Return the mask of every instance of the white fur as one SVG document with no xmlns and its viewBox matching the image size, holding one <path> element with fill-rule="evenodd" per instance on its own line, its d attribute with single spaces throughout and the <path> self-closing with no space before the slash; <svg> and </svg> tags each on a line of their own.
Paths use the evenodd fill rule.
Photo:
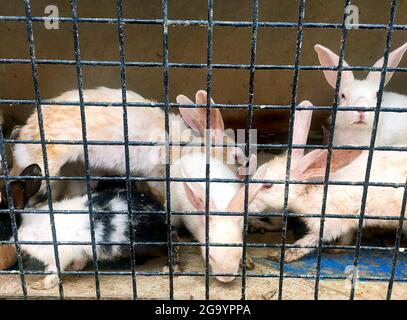
<svg viewBox="0 0 407 320">
<path fill-rule="evenodd" d="M 128 135 L 129 141 L 155 142 L 165 143 L 165 117 L 164 112 L 161 108 L 140 107 L 128 107 Z M 123 118 L 123 109 L 119 107 L 86 106 L 87 140 L 124 141 Z M 44 128 L 46 139 L 67 140 L 82 140 L 79 106 L 51 106 L 43 105 Z M 130 171 L 134 175 L 160 177 L 165 177 L 165 146 L 129 146 Z M 124 146 L 118 145 L 89 145 L 89 162 L 93 175 L 97 169 L 103 172 L 111 172 L 123 175 L 126 171 Z M 83 145 L 47 145 L 50 176 L 57 175 L 63 165 L 68 162 L 83 161 Z M 24 168 L 35 162 L 42 167 L 42 154 L 40 145 L 16 144 L 14 152 L 16 174 Z M 188 141 L 201 142 L 201 138 L 194 135 L 192 131 L 185 123 L 181 116 L 170 113 L 169 118 L 170 131 L 168 140 L 175 141 Z M 96 102 L 100 101 L 117 102 L 122 102 L 122 89 L 112 89 L 100 87 L 96 89 L 84 90 L 84 102 Z M 20 139 L 33 138 L 39 139 L 39 134 L 37 122 L 37 116 L 35 112 L 19 131 Z M 78 90 L 71 90 L 53 99 L 57 101 L 79 101 Z M 154 195 L 163 201 L 164 195 L 164 187 L 162 183 L 153 183 L 148 183 L 153 190 Z M 187 153 L 197 148 L 189 147 L 183 148 L 171 147 L 171 160 L 179 158 L 181 153 Z M 127 102 L 150 102 L 134 92 L 127 90 Z M 236 153 L 242 156 L 242 150 L 232 147 L 233 151 L 227 150 L 232 156 Z"/>
<path fill-rule="evenodd" d="M 405 164 L 407 160 L 407 155 L 402 152 L 380 152 L 375 152 L 372 165 L 370 182 L 405 183 L 407 168 Z M 369 186 L 365 212 L 365 217 L 374 216 L 387 216 L 400 217 L 404 188 L 397 188 Z M 358 218 L 360 214 L 361 202 L 363 190 L 363 186 L 344 186 L 330 185 L 328 191 L 326 214 L 353 215 Z M 320 213 L 322 208 L 323 186 L 319 185 L 302 185 L 294 184 L 290 186 L 289 201 L 289 210 L 298 213 L 316 214 Z M 261 191 L 251 205 L 249 210 L 258 211 L 282 211 L 284 202 L 284 185 L 275 184 L 272 188 Z M 346 218 L 326 218 L 323 240 L 329 242 L 350 234 L 357 230 L 359 220 Z M 331 175 L 331 181 L 364 181 L 366 168 L 367 152 L 363 152 L 360 156 L 349 165 Z M 295 243 L 299 245 L 317 245 L 319 240 L 320 218 L 301 218 L 306 224 L 309 229 L 308 234 Z M 364 227 L 375 227 L 395 229 L 398 225 L 398 221 L 394 221 L 375 219 L 364 219 Z M 293 261 L 315 249 L 303 249 L 287 251 L 286 262 Z M 269 167 L 273 171 L 273 180 L 280 180 L 285 178 L 282 172 L 274 167 Z M 404 231 L 407 231 L 407 226 L 404 224 Z M 270 166 L 270 163 L 263 165 Z"/>
<path fill-rule="evenodd" d="M 164 128 L 164 112 L 158 108 L 128 107 L 129 141 L 165 141 Z M 88 140 L 98 140 L 123 141 L 122 111 L 121 107 L 107 107 L 100 109 L 96 107 L 87 107 Z M 130 170 L 133 175 L 160 177 L 165 177 L 165 146 L 149 147 L 130 147 Z M 171 159 L 173 164 L 170 170 L 179 177 L 182 168 L 189 177 L 205 178 L 205 157 L 204 148 L 198 147 L 189 147 L 183 148 L 171 147 Z M 124 146 L 99 146 L 89 145 L 89 159 L 91 169 L 101 169 L 125 174 Z M 215 242 L 242 243 L 242 219 L 230 217 L 217 217 L 211 220 L 210 240 Z M 241 255 L 242 248 L 224 248 L 216 247 L 211 250 L 211 261 L 211 265 L 215 272 L 237 272 Z M 170 130 L 169 141 L 188 141 L 201 142 L 203 138 L 194 136 L 179 115 L 170 114 Z M 55 175 L 66 162 L 82 160 L 83 152 L 83 146 L 63 147 L 50 164 L 50 174 Z M 69 127 L 70 120 L 59 111 L 70 107 L 57 108 L 60 116 L 65 122 L 56 124 L 52 122 L 45 126 L 53 133 L 52 138 L 82 140 L 81 135 L 77 128 Z M 212 183 L 211 195 L 214 199 L 219 211 L 224 211 L 232 198 L 239 188 L 236 184 L 220 184 Z M 85 90 L 85 101 L 121 101 L 121 90 L 115 90 L 101 87 L 95 90 Z M 211 177 L 236 179 L 235 175 L 223 161 L 224 152 L 215 152 L 215 158 L 211 152 Z M 27 145 L 20 144 L 15 151 L 15 157 L 19 167 L 24 167 L 36 161 L 41 153 L 38 148 L 37 152 L 27 151 Z M 204 242 L 204 223 L 198 221 L 198 217 L 186 217 L 181 219 L 199 241 Z M 187 210 L 192 208 L 186 201 L 185 192 L 176 188 L 172 194 L 172 210 Z M 150 182 L 150 186 L 154 195 L 163 200 L 164 196 L 164 183 Z M 77 91 L 70 91 L 57 98 L 58 101 L 77 100 Z M 232 147 L 227 149 L 227 155 L 235 161 L 236 157 L 243 154 L 240 149 Z M 138 95 L 128 91 L 128 101 L 148 101 Z M 206 93 L 198 92 L 196 96 L 202 98 Z M 219 113 L 216 119 L 223 124 Z M 21 131 L 29 130 L 26 125 Z M 46 106 L 44 108 L 55 108 L 55 106 Z M 113 125 L 103 125 L 109 122 Z M 234 142 L 229 139 L 228 143 Z"/>
<path fill-rule="evenodd" d="M 225 216 L 211 216 L 209 228 L 209 241 L 212 243 L 230 243 L 237 244 L 242 243 L 243 220 L 241 217 Z M 221 247 L 211 246 L 209 251 L 210 255 L 210 265 L 214 273 L 237 273 L 242 253 L 242 248 L 232 247 Z M 181 171 L 188 178 L 193 178 L 197 179 L 206 177 L 206 154 L 198 152 L 188 155 L 186 155 L 172 166 L 172 177 L 183 178 Z M 241 187 L 239 183 L 222 183 L 212 182 L 210 185 L 210 197 L 216 207 L 216 211 L 226 211 L 229 203 Z M 199 242 L 205 243 L 205 219 L 201 216 L 184 215 L 180 216 L 173 216 L 172 220 L 175 225 L 183 223 Z M 184 189 L 183 182 L 171 182 L 171 207 L 172 211 L 197 211 L 192 205 L 188 199 Z M 210 179 L 237 179 L 235 173 L 231 170 L 219 160 L 214 158 L 210 158 Z M 225 282 L 233 280 L 234 277 L 223 277 L 219 276 L 218 279 Z M 201 246 L 203 259 L 205 259 L 205 248 Z M 203 188 L 205 188 L 205 183 L 200 183 Z"/>
<path fill-rule="evenodd" d="M 335 126 L 333 143 L 337 145 L 370 145 L 371 136 L 374 119 L 374 112 L 370 111 L 363 112 L 362 108 L 362 113 L 358 111 L 338 111 Z M 377 104 L 377 92 L 379 91 L 381 76 L 381 72 L 371 71 L 365 80 L 356 80 L 351 71 L 343 71 L 339 94 L 340 101 L 339 106 L 348 106 L 364 108 L 376 108 Z M 376 137 L 376 145 L 407 145 L 407 112 L 381 112 L 380 114 Z M 383 92 L 381 108 L 407 108 L 407 96 L 400 94 L 389 92 Z M 320 45 L 316 45 L 315 48 L 322 66 L 338 67 L 339 57 L 332 51 Z M 389 68 L 397 67 L 407 49 L 407 43 L 390 53 L 388 63 Z M 328 82 L 332 87 L 336 88 L 336 71 L 326 71 L 323 71 Z M 372 67 L 383 68 L 383 57 Z M 394 73 L 387 72 L 385 83 L 386 85 Z M 344 60 L 344 66 L 349 66 Z"/>
<path fill-rule="evenodd" d="M 341 145 L 369 145 L 373 126 L 374 116 L 374 112 L 365 112 L 366 124 L 354 124 L 358 117 L 357 113 L 352 111 L 338 111 L 337 116 L 334 135 L 334 144 Z M 407 112 L 381 112 L 380 115 L 376 138 L 376 146 L 393 145 L 407 145 Z M 362 100 L 366 107 L 376 107 L 377 102 L 376 93 L 378 89 L 376 85 L 368 80 L 356 80 L 351 84 L 345 86 L 341 89 L 341 93 L 345 94 L 346 99 L 341 99 L 340 106 L 360 106 Z M 407 108 L 407 96 L 391 92 L 384 92 L 381 107 L 384 108 L 388 107 L 397 108 Z"/>
<path fill-rule="evenodd" d="M 54 214 L 57 241 L 82 242 L 91 242 L 90 224 L 89 215 L 85 214 Z M 37 214 L 21 214 L 22 223 L 18 231 L 18 237 L 20 241 L 53 241 L 51 230 L 50 218 L 48 214 Z M 92 255 L 92 249 L 91 245 L 60 245 L 58 248 L 60 266 L 60 270 L 63 271 L 73 264 L 75 269 L 81 269 L 86 265 Z M 57 272 L 53 245 L 21 245 L 21 249 L 26 253 L 44 263 L 46 267 L 45 271 Z M 112 220 L 115 230 L 112 235 L 111 242 L 123 242 L 128 241 L 124 233 L 128 228 L 128 217 L 124 214 L 117 214 Z M 87 196 L 84 196 L 53 203 L 53 210 L 88 210 L 87 200 Z M 99 260 L 110 260 L 124 255 L 119 246 L 112 246 L 112 251 L 108 254 L 97 245 L 97 255 Z M 58 280 L 57 275 L 49 275 L 33 286 L 39 289 L 45 289 L 50 288 L 56 285 Z M 114 203 L 113 210 L 118 211 L 123 210 L 127 210 L 127 204 L 118 198 L 111 201 Z M 103 226 L 99 223 L 95 228 L 95 233 L 96 241 L 103 241 Z M 44 205 L 36 208 L 38 210 L 48 210 L 48 205 Z"/>
</svg>

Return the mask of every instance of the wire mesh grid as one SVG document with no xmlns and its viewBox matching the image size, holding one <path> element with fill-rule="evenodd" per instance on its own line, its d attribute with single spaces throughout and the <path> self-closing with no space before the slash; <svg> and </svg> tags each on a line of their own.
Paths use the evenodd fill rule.
<svg viewBox="0 0 407 320">
<path fill-rule="evenodd" d="M 407 151 L 407 147 L 395 146 L 375 146 L 379 115 L 385 112 L 406 112 L 405 107 L 381 107 L 386 72 L 407 72 L 407 67 L 389 68 L 388 63 L 394 30 L 407 30 L 407 25 L 395 24 L 398 0 L 392 0 L 388 24 L 360 24 L 358 28 L 368 30 L 385 30 L 387 35 L 382 68 L 357 66 L 351 68 L 344 63 L 348 29 L 345 23 L 349 13 L 346 8 L 351 4 L 350 0 L 343 1 L 343 23 L 312 23 L 304 21 L 306 0 L 298 1 L 298 22 L 284 22 L 259 21 L 259 0 L 252 0 L 252 21 L 226 21 L 214 20 L 214 0 L 207 0 L 207 20 L 169 20 L 168 15 L 168 0 L 162 0 L 162 19 L 135 19 L 123 17 L 123 0 L 117 0 L 117 18 L 94 18 L 78 17 L 76 0 L 70 0 L 71 17 L 59 17 L 58 22 L 72 24 L 75 60 L 37 59 L 33 24 L 44 22 L 47 18 L 32 16 L 29 0 L 24 0 L 25 16 L 0 16 L 0 22 L 20 22 L 26 24 L 30 59 L 0 59 L 0 64 L 31 64 L 34 100 L 0 99 L 0 105 L 35 105 L 38 117 L 40 140 L 6 139 L 0 129 L 0 144 L 6 191 L 9 208 L 1 210 L 1 214 L 10 215 L 13 238 L 0 244 L 13 244 L 17 252 L 18 271 L 2 270 L 0 275 L 19 274 L 23 299 L 29 299 L 25 275 L 47 275 L 53 272 L 28 271 L 24 269 L 20 245 L 53 245 L 58 279 L 65 275 L 93 275 L 95 279 L 96 298 L 101 299 L 99 275 L 131 275 L 134 300 L 138 297 L 137 276 L 168 276 L 169 298 L 174 300 L 174 275 L 205 276 L 205 298 L 210 299 L 210 277 L 218 275 L 210 272 L 209 259 L 210 248 L 218 246 L 243 246 L 242 272 L 232 275 L 241 278 L 241 298 L 246 299 L 247 277 L 278 278 L 278 298 L 283 299 L 284 280 L 288 278 L 300 278 L 314 280 L 314 298 L 319 299 L 320 279 L 346 279 L 340 275 L 321 275 L 322 248 L 336 248 L 355 251 L 353 265 L 357 269 L 361 250 L 377 250 L 393 252 L 390 276 L 363 277 L 359 280 L 388 282 L 387 299 L 391 299 L 399 253 L 407 199 L 407 183 L 371 182 L 370 175 L 374 151 Z M 169 133 L 169 113 L 172 108 L 206 108 L 206 127 L 211 128 L 210 108 L 229 109 L 243 109 L 247 111 L 247 122 L 245 133 L 245 143 L 233 145 L 244 148 L 246 157 L 250 156 L 254 109 L 290 110 L 287 144 L 254 144 L 257 149 L 288 149 L 285 180 L 253 180 L 247 175 L 243 180 L 245 191 L 243 212 L 238 213 L 244 217 L 243 244 L 209 243 L 209 217 L 213 215 L 237 215 L 233 212 L 211 211 L 209 199 L 211 183 L 240 183 L 240 180 L 210 178 L 211 166 L 210 160 L 211 148 L 230 146 L 226 144 L 211 144 L 170 141 L 167 135 L 165 141 L 134 141 L 129 139 L 127 109 L 139 107 L 165 108 L 165 131 Z M 166 215 L 169 272 L 152 272 L 136 271 L 134 257 L 137 246 L 150 243 L 136 242 L 130 230 L 131 271 L 99 271 L 96 246 L 130 245 L 123 242 L 95 241 L 95 214 L 109 214 L 93 209 L 91 181 L 124 181 L 126 185 L 128 210 L 111 213 L 128 215 L 129 219 L 141 212 L 130 209 L 132 182 L 157 181 L 165 183 L 166 189 L 165 211 L 158 213 Z M 10 175 L 5 146 L 14 144 L 37 144 L 41 146 L 46 187 L 48 210 L 29 209 L 19 210 L 14 207 L 10 190 L 10 181 L 28 178 Z M 320 229 L 315 274 L 290 275 L 285 272 L 286 265 L 284 261 L 286 249 L 300 247 L 287 243 L 287 223 L 289 217 L 299 217 L 320 218 Z M 342 31 L 341 47 L 338 67 L 322 67 L 301 64 L 303 33 L 306 28 L 319 29 L 338 29 Z M 119 61 L 97 61 L 81 59 L 79 32 L 80 25 L 85 23 L 100 24 L 116 23 L 119 43 Z M 290 28 L 296 30 L 295 65 L 256 64 L 257 32 L 259 28 Z M 202 26 L 207 28 L 207 63 L 169 63 L 169 26 Z M 355 106 L 339 106 L 339 91 L 343 71 L 381 71 L 380 87 L 376 107 L 362 108 Z M 163 62 L 129 61 L 125 54 L 124 24 L 162 25 Z M 215 27 L 251 28 L 251 51 L 249 64 L 214 64 L 212 58 L 213 44 L 213 31 Z M 297 95 L 300 73 L 304 70 L 329 70 L 338 71 L 333 106 L 298 107 Z M 39 83 L 38 65 L 71 65 L 76 67 L 79 101 L 55 101 L 41 98 Z M 113 103 L 105 101 L 89 102 L 84 100 L 83 66 L 119 66 L 120 70 L 122 101 Z M 184 105 L 169 102 L 169 72 L 170 68 L 203 69 L 207 72 L 206 82 L 207 104 Z M 79 106 L 81 116 L 82 140 L 46 140 L 42 108 L 44 104 Z M 254 105 L 255 70 L 288 70 L 292 72 L 291 105 Z M 374 122 L 369 146 L 333 145 L 336 114 L 340 111 L 362 111 L 374 112 Z M 148 67 L 161 68 L 163 73 L 163 102 L 127 102 L 126 83 L 126 67 Z M 249 71 L 249 88 L 247 104 L 211 104 L 213 69 L 241 69 Z M 123 109 L 124 141 L 96 141 L 87 139 L 86 115 L 85 110 L 89 106 L 109 106 Z M 297 145 L 293 143 L 293 129 L 296 110 L 320 110 L 333 112 L 327 145 Z M 171 176 L 170 147 L 179 145 L 204 147 L 207 160 L 205 178 L 201 179 L 176 178 Z M 90 175 L 88 147 L 93 145 L 115 145 L 124 147 L 126 173 L 124 177 L 107 177 Z M 296 149 L 317 149 L 328 149 L 325 177 L 322 181 L 299 181 L 290 179 L 292 151 Z M 50 176 L 48 164 L 47 146 L 54 145 L 83 145 L 85 176 Z M 367 150 L 368 156 L 364 181 L 330 181 L 330 166 L 333 150 Z M 133 176 L 130 171 L 129 150 L 130 146 L 164 146 L 166 156 L 165 177 Z M 52 192 L 50 181 L 77 180 L 86 182 L 89 210 L 57 210 L 53 208 Z M 183 212 L 171 210 L 170 183 L 184 181 L 205 182 L 205 212 Z M 282 212 L 249 212 L 248 197 L 250 183 L 268 183 L 284 185 L 284 208 Z M 404 189 L 400 216 L 365 215 L 368 188 L 374 186 Z M 359 216 L 341 213 L 333 214 L 326 213 L 328 191 L 330 185 L 361 186 L 363 190 Z M 321 212 L 301 213 L 290 212 L 288 204 L 290 187 L 294 184 L 323 185 L 323 199 Z M 49 215 L 53 241 L 18 241 L 17 218 L 20 213 L 32 213 Z M 55 215 L 74 214 L 89 214 L 91 241 L 59 241 L 55 226 Z M 362 246 L 363 222 L 369 219 L 398 220 L 398 227 L 393 247 Z M 171 222 L 173 216 L 196 215 L 205 214 L 205 242 L 176 242 L 172 239 Z M 283 218 L 280 244 L 250 243 L 248 239 L 248 217 L 279 217 Z M 326 244 L 323 240 L 325 221 L 332 218 L 358 219 L 358 225 L 356 246 L 342 246 Z M 275 274 L 247 274 L 247 248 L 281 248 L 279 272 Z M 66 245 L 92 245 L 93 271 L 61 271 L 59 257 L 59 247 Z M 193 246 L 206 247 L 205 272 L 176 272 L 173 268 L 173 246 L 182 247 Z M 58 286 L 60 299 L 64 298 L 64 285 L 60 280 Z M 355 286 L 351 285 L 349 299 L 355 299 Z M 356 273 L 351 281 L 356 282 Z M 208 130 L 206 140 L 210 140 Z"/>
</svg>

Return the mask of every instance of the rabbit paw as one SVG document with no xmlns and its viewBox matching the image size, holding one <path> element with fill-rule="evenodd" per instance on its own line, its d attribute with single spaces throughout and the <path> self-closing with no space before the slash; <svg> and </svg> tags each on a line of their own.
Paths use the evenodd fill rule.
<svg viewBox="0 0 407 320">
<path fill-rule="evenodd" d="M 280 250 L 274 250 L 270 252 L 267 257 L 270 260 L 279 262 L 280 260 L 280 254 L 281 256 Z"/>
<path fill-rule="evenodd" d="M 72 263 L 71 267 L 73 271 L 80 271 L 84 270 L 87 264 L 85 260 L 76 260 Z"/>
<path fill-rule="evenodd" d="M 262 234 L 266 232 L 276 232 L 281 230 L 281 226 L 278 226 L 273 223 L 266 221 L 264 221 L 258 218 L 254 218 L 249 220 L 249 232 L 252 233 L 262 233 Z"/>
<path fill-rule="evenodd" d="M 178 272 L 182 272 L 183 270 L 183 268 L 179 265 L 181 264 L 175 264 L 173 267 L 173 272 L 177 273 Z M 169 266 L 167 265 L 162 268 L 162 272 L 169 273 Z"/>
<path fill-rule="evenodd" d="M 34 282 L 31 286 L 32 289 L 37 290 L 46 290 L 51 289 L 57 286 L 58 282 L 58 276 L 54 275 L 49 275 L 51 276 L 46 276 L 46 277 L 38 281 Z"/>
<path fill-rule="evenodd" d="M 297 249 L 288 249 L 285 251 L 284 260 L 285 263 L 290 263 L 296 261 L 300 259 L 305 255 L 304 250 L 295 248 Z M 275 250 L 277 251 L 273 251 L 268 254 L 268 259 L 279 262 L 280 260 L 281 255 L 281 251 L 279 250 Z"/>
<path fill-rule="evenodd" d="M 325 249 L 325 252 L 329 254 L 343 254 L 347 252 L 349 252 L 345 249 L 338 249 L 332 248 L 330 249 Z"/>
<path fill-rule="evenodd" d="M 255 269 L 255 264 L 251 257 L 247 256 L 246 259 L 246 270 L 251 271 Z M 243 264 L 243 261 L 241 261 L 240 265 L 242 268 Z"/>
</svg>

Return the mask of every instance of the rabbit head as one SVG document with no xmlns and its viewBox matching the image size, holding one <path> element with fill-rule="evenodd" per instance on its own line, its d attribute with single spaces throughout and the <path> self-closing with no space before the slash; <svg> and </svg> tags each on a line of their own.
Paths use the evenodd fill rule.
<svg viewBox="0 0 407 320">
<path fill-rule="evenodd" d="M 305 155 L 304 149 L 292 149 L 292 155 L 290 176 L 290 180 L 305 181 L 325 178 L 326 165 L 328 150 L 316 149 Z M 284 207 L 285 189 L 285 185 L 280 183 L 276 184 L 264 184 L 258 193 L 250 208 L 251 211 L 281 211 Z M 293 145 L 305 145 L 307 140 L 311 122 L 312 115 L 312 111 L 305 110 L 303 111 L 296 111 L 293 132 Z M 338 150 L 334 149 L 332 153 L 330 172 L 333 174 L 350 164 L 363 152 L 359 150 Z M 266 170 L 267 167 L 270 172 L 270 180 L 276 181 L 285 180 L 286 176 L 286 170 L 287 156 L 281 156 L 273 159 L 259 168 L 259 170 Z M 294 202 L 301 204 L 296 198 L 306 196 L 309 192 L 310 185 L 300 184 L 290 185 L 289 196 L 289 207 Z M 311 105 L 309 101 L 305 101 L 299 105 Z"/>
<path fill-rule="evenodd" d="M 341 79 L 339 95 L 339 105 L 364 108 L 374 108 L 377 104 L 377 94 L 379 90 L 381 75 L 381 71 L 371 71 L 365 80 L 356 80 L 352 71 L 343 71 Z M 336 128 L 351 128 L 359 131 L 362 130 L 371 131 L 374 119 L 374 113 L 362 111 L 338 111 L 336 119 Z M 321 45 L 316 45 L 315 47 L 321 66 L 328 67 L 338 67 L 339 61 L 339 56 L 327 48 Z M 388 61 L 388 68 L 396 68 L 402 59 L 404 54 L 407 50 L 407 43 L 390 53 Z M 334 88 L 336 87 L 337 77 L 337 71 L 329 70 L 324 70 L 323 72 L 328 83 Z M 382 68 L 385 60 L 382 58 L 372 66 L 376 68 Z M 393 72 L 386 72 L 385 85 L 389 82 L 393 75 Z M 343 66 L 349 67 L 345 60 Z"/>
<path fill-rule="evenodd" d="M 219 246 L 210 246 L 209 253 L 209 262 L 212 272 L 219 274 L 234 274 L 238 272 L 243 251 L 243 247 L 238 247 L 235 245 L 242 245 L 243 241 L 243 219 L 245 192 L 245 189 L 243 186 L 234 196 L 230 201 L 226 208 L 219 208 L 212 198 L 209 199 L 209 211 L 213 212 L 225 210 L 225 212 L 237 213 L 237 216 L 230 216 L 214 215 L 210 214 L 209 219 L 209 242 L 212 244 L 219 244 Z M 192 182 L 184 182 L 184 189 L 188 199 L 194 209 L 201 212 L 205 212 L 205 189 L 200 183 Z M 206 216 L 202 214 L 199 217 L 199 225 L 200 235 L 196 238 L 205 243 Z M 249 184 L 248 197 L 248 205 L 252 202 L 262 185 L 258 183 Z M 255 179 L 266 179 L 268 172 L 268 168 L 264 168 L 258 170 L 253 177 Z M 235 276 L 231 275 L 219 275 L 215 277 L 222 282 L 229 282 L 234 280 Z M 204 261 L 206 258 L 206 247 L 202 246 L 201 251 Z M 232 246 L 222 246 L 222 244 L 229 244 Z"/>
<path fill-rule="evenodd" d="M 234 139 L 226 133 L 222 116 L 219 109 L 210 107 L 210 138 L 212 143 L 221 144 L 226 144 L 229 146 L 224 149 L 220 147 L 211 147 L 213 155 L 217 158 L 222 158 L 229 165 L 240 166 L 245 163 L 245 157 L 243 152 L 240 148 L 233 146 L 235 143 Z M 188 126 L 200 135 L 205 140 L 205 134 L 207 121 L 207 111 L 205 107 L 201 108 L 179 108 L 181 115 Z M 195 99 L 195 104 L 203 105 L 207 105 L 207 92 L 203 90 L 199 90 L 196 94 Z M 183 95 L 178 95 L 176 99 L 178 104 L 189 105 L 194 105 L 194 103 L 187 97 Z M 211 104 L 215 103 L 211 98 Z"/>
<path fill-rule="evenodd" d="M 281 210 L 284 203 L 284 193 L 285 185 L 280 183 L 272 184 L 268 183 L 263 185 L 261 190 L 250 206 L 250 211 L 259 212 L 270 210 Z M 292 145 L 305 145 L 307 141 L 308 133 L 310 129 L 312 117 L 312 110 L 297 110 L 295 113 L 295 118 L 293 128 Z M 269 174 L 270 180 L 277 181 L 283 181 L 286 177 L 287 153 L 275 157 L 271 160 L 260 167 L 259 169 L 265 170 L 265 168 L 269 168 L 270 173 Z M 304 149 L 296 148 L 292 148 L 292 164 L 300 160 L 304 155 Z M 299 104 L 299 107 L 313 107 L 312 103 L 308 101 L 304 101 Z"/>
</svg>

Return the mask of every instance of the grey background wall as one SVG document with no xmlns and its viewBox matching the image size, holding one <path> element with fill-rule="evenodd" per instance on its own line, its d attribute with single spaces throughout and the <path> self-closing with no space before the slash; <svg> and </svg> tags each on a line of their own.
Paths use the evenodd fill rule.
<svg viewBox="0 0 407 320">
<path fill-rule="evenodd" d="M 296 37 L 296 28 L 259 28 L 258 35 L 257 64 L 294 64 Z M 169 30 L 169 62 L 206 63 L 207 31 L 205 27 L 172 26 Z M 80 24 L 80 45 L 83 60 L 119 60 L 117 26 L 113 24 L 85 24 Z M 215 27 L 213 37 L 213 63 L 246 64 L 250 62 L 251 28 Z M 126 43 L 125 48 L 127 61 L 162 61 L 162 27 L 158 25 L 132 25 L 124 25 Z M 42 23 L 34 23 L 37 59 L 74 59 L 72 28 L 71 23 L 60 23 L 60 30 L 47 30 Z M 350 30 L 348 34 L 348 47 L 346 59 L 351 65 L 371 65 L 383 55 L 386 36 L 386 30 Z M 290 104 L 292 71 L 257 70 L 255 78 L 255 104 Z M 217 103 L 248 103 L 249 70 L 226 70 L 214 69 L 213 74 L 213 95 Z M 33 99 L 31 65 L 0 64 L 0 97 L 4 99 Z M 49 65 L 39 65 L 40 94 L 42 98 L 52 98 L 67 90 L 77 87 L 75 66 Z M 148 98 L 163 100 L 163 77 L 161 68 L 129 67 L 127 71 L 127 87 Z M 29 58 L 26 27 L 24 22 L 0 22 L 0 58 Z M 333 98 L 333 92 L 324 79 L 321 71 L 301 71 L 298 95 L 300 99 L 309 99 L 317 105 L 329 105 Z M 337 52 L 340 46 L 341 30 L 305 28 L 304 34 L 301 64 L 318 65 L 318 60 L 312 47 L 319 42 Z M 169 84 L 171 102 L 180 92 L 192 96 L 196 90 L 206 87 L 206 69 L 171 69 Z M 305 9 L 305 22 L 341 22 L 343 14 L 343 0 L 308 0 Z M 260 21 L 272 21 L 295 22 L 298 18 L 298 0 L 261 0 L 260 5 Z M 251 20 L 252 0 L 214 0 L 214 20 Z M 207 0 L 169 0 L 169 19 L 207 19 Z M 85 89 L 99 86 L 120 87 L 120 71 L 118 67 L 88 67 L 83 67 Z M 360 0 L 351 2 L 360 8 L 360 23 L 387 23 L 390 15 L 390 0 Z M 130 18 L 154 19 L 161 18 L 161 0 L 124 0 L 124 16 Z M 79 0 L 78 13 L 80 17 L 116 17 L 116 0 Z M 287 112 L 256 111 L 255 116 L 255 126 L 269 132 L 283 130 L 287 123 Z M 58 5 L 61 16 L 70 16 L 69 0 L 37 0 L 32 2 L 32 16 L 44 16 L 44 8 L 50 4 Z M 32 109 L 25 106 L 5 106 L 7 125 L 22 122 Z M 11 15 L 24 16 L 23 1 L 2 0 L 0 4 L 0 15 Z M 235 128 L 244 126 L 246 111 L 223 111 L 227 125 Z M 407 73 L 399 73 L 393 79 L 387 89 L 407 94 Z M 407 1 L 399 1 L 397 24 L 407 24 Z M 407 41 L 407 31 L 394 31 L 394 48 Z M 326 114 L 318 113 L 313 128 L 318 128 Z M 407 66 L 407 57 L 400 65 Z M 366 74 L 362 72 L 356 76 L 362 77 Z"/>
</svg>

